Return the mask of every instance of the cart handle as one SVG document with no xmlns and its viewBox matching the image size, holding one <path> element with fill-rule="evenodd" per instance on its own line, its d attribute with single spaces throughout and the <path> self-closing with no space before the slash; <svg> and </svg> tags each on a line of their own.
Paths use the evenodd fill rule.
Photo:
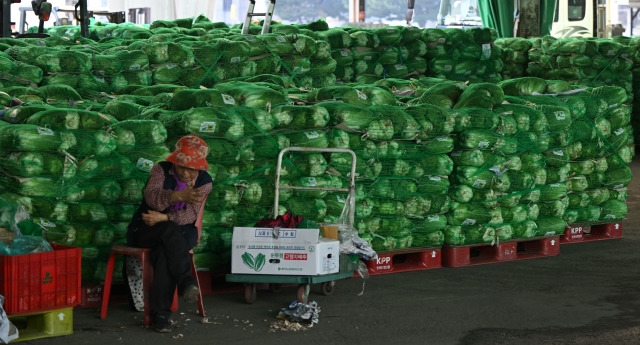
<svg viewBox="0 0 640 345">
<path fill-rule="evenodd" d="M 349 188 L 330 188 L 314 187 L 292 186 L 282 186 L 283 189 L 314 190 L 340 191 L 349 193 L 349 200 L 353 200 L 355 197 L 355 184 L 356 162 L 356 155 L 352 150 L 343 148 L 325 148 L 303 147 L 288 147 L 281 150 L 278 156 L 276 171 L 275 191 L 274 202 L 274 208 L 273 217 L 275 218 L 278 213 L 280 184 L 281 167 L 284 154 L 290 151 L 305 152 L 349 153 L 352 158 L 352 162 Z M 355 209 L 351 208 L 349 210 L 349 225 L 353 226 Z"/>
</svg>

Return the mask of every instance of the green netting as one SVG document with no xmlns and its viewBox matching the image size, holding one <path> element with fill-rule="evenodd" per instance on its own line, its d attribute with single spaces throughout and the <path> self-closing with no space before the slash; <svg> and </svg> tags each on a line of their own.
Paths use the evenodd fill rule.
<svg viewBox="0 0 640 345">
<path fill-rule="evenodd" d="M 623 45 L 600 42 L 562 44 L 551 38 L 499 42 L 491 30 L 423 29 L 396 27 L 381 30 L 326 28 L 316 32 L 301 26 L 276 25 L 269 35 L 240 35 L 239 29 L 207 22 L 158 21 L 148 28 L 109 25 L 93 31 L 101 42 L 53 43 L 44 50 L 30 41 L 13 44 L 0 59 L 1 105 L 11 106 L 15 96 L 25 104 L 9 109 L 0 124 L 1 171 L 0 195 L 26 207 L 33 216 L 53 223 L 62 243 L 82 246 L 89 277 L 99 276 L 106 259 L 101 249 L 123 239 L 126 225 L 141 199 L 150 166 L 164 159 L 179 136 L 194 133 L 204 138 L 211 149 L 208 157 L 215 183 L 206 207 L 204 238 L 197 250 L 200 261 L 212 268 L 228 266 L 232 226 L 250 226 L 273 211 L 275 162 L 281 148 L 296 146 L 349 148 L 356 153 L 356 228 L 377 250 L 482 243 L 560 234 L 568 223 L 584 220 L 607 221 L 625 217 L 626 186 L 632 177 L 628 165 L 633 155 L 632 98 L 628 89 L 630 52 Z M 292 153 L 283 158 L 282 185 L 347 187 L 351 172 L 351 156 L 343 153 L 321 154 Z M 290 211 L 314 222 L 335 222 L 345 204 L 342 193 L 281 190 L 279 213 Z M 502 81 L 506 55 L 516 64 L 528 64 L 528 77 Z"/>
</svg>

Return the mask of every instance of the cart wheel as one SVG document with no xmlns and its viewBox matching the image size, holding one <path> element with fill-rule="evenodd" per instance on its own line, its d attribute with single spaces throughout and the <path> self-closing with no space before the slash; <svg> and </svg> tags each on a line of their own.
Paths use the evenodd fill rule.
<svg viewBox="0 0 640 345">
<path fill-rule="evenodd" d="M 282 284 L 276 283 L 270 283 L 269 286 L 269 290 L 272 292 L 277 293 L 281 290 Z"/>
<path fill-rule="evenodd" d="M 254 284 L 245 284 L 245 299 L 246 303 L 251 304 L 255 302 L 256 298 L 256 285 Z"/>
<path fill-rule="evenodd" d="M 322 283 L 321 287 L 322 289 L 322 293 L 327 296 L 331 295 L 333 293 L 336 282 L 334 281 L 330 281 Z"/>
<path fill-rule="evenodd" d="M 307 303 L 310 289 L 310 285 L 308 284 L 300 284 L 298 288 L 297 294 L 297 298 L 298 302 L 303 303 Z"/>
</svg>

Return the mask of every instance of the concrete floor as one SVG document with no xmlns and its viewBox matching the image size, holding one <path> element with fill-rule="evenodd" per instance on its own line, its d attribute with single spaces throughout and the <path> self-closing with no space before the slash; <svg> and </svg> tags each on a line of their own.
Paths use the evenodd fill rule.
<svg viewBox="0 0 640 345">
<path fill-rule="evenodd" d="M 366 280 L 355 278 L 338 281 L 332 296 L 320 295 L 318 286 L 313 286 L 310 297 L 320 305 L 319 323 L 312 328 L 302 331 L 269 331 L 278 311 L 296 298 L 297 286 L 285 286 L 278 293 L 259 289 L 256 302 L 250 305 L 245 303 L 243 293 L 238 289 L 205 297 L 205 307 L 209 316 L 207 323 L 203 323 L 193 307 L 187 311 L 184 307 L 173 316 L 176 326 L 172 333 L 159 334 L 142 326 L 142 314 L 130 311 L 126 303 L 112 303 L 107 319 L 101 321 L 98 308 L 75 308 L 74 313 L 74 334 L 31 341 L 25 343 L 50 344 L 179 344 L 306 344 L 433 344 L 437 345 L 562 344 L 640 344 L 640 236 L 639 225 L 640 182 L 636 177 L 629 187 L 629 216 L 622 222 L 624 238 L 562 245 L 558 256 L 453 268 L 439 268 L 419 271 L 372 276 Z M 635 176 L 640 176 L 640 160 L 632 163 Z"/>
</svg>

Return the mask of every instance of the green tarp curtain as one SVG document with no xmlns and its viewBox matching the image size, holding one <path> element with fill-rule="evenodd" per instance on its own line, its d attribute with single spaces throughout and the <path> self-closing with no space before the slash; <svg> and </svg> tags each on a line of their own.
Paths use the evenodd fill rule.
<svg viewBox="0 0 640 345">
<path fill-rule="evenodd" d="M 483 25 L 486 27 L 494 28 L 497 32 L 499 38 L 510 37 L 514 37 L 514 13 L 516 4 L 527 0 L 478 0 L 478 6 Z M 540 0 L 540 36 L 550 35 L 556 3 L 556 0 Z"/>
</svg>

